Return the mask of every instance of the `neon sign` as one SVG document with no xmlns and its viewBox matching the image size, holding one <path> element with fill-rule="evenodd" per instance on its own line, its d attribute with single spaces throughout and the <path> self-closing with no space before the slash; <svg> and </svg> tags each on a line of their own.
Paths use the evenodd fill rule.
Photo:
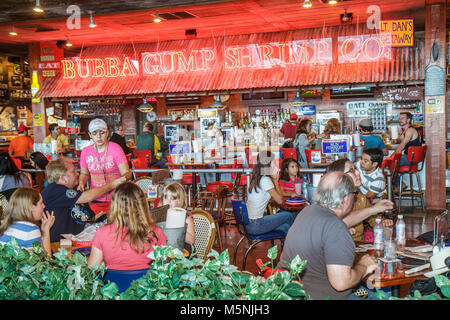
<svg viewBox="0 0 450 320">
<path fill-rule="evenodd" d="M 245 69 L 256 69 L 289 68 L 310 65 L 324 65 L 333 63 L 333 47 L 331 38 L 321 38 L 323 39 L 295 40 L 284 42 L 275 42 L 263 44 L 232 45 L 224 47 L 223 52 L 218 52 L 217 48 L 202 48 L 189 51 L 185 50 L 175 50 L 159 52 L 142 52 L 140 61 L 132 60 L 126 56 L 120 58 L 114 57 L 75 59 L 69 59 L 61 60 L 62 74 L 63 79 L 86 78 L 100 78 L 133 77 L 141 74 L 145 76 L 158 75 L 162 76 L 180 73 L 195 72 L 204 72 Z M 391 34 L 376 34 L 374 35 L 363 35 L 338 37 L 338 51 L 337 63 L 350 63 L 384 61 L 392 59 L 391 44 Z"/>
<path fill-rule="evenodd" d="M 366 35 L 352 36 L 338 37 L 338 63 L 370 62 L 388 60 L 392 60 L 391 45 L 391 38 L 390 34 L 380 34 L 378 35 Z"/>
</svg>

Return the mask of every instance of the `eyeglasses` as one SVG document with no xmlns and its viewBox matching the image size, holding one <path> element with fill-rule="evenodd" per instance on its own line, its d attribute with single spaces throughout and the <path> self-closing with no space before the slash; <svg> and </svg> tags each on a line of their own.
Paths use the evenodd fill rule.
<svg viewBox="0 0 450 320">
<path fill-rule="evenodd" d="M 357 169 L 354 168 L 353 168 L 349 169 L 350 170 L 343 172 L 347 174 L 351 174 L 355 173 L 355 170 Z"/>
</svg>

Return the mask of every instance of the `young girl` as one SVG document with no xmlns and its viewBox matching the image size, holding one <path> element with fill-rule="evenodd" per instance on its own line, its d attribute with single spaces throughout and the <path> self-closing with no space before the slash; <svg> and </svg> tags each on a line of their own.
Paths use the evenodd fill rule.
<svg viewBox="0 0 450 320">
<path fill-rule="evenodd" d="M 298 161 L 302 168 L 308 168 L 308 164 L 305 149 L 309 149 L 311 142 L 315 139 L 316 135 L 313 133 L 311 133 L 312 125 L 312 120 L 305 118 L 300 121 L 298 126 L 294 140 L 294 146 L 297 150 L 298 156 L 299 161 Z"/>
<path fill-rule="evenodd" d="M 166 236 L 160 228 L 156 226 L 150 216 L 150 212 L 146 196 L 139 186 L 132 182 L 125 182 L 117 187 L 112 197 L 110 211 L 107 220 L 107 224 L 99 228 L 96 233 L 92 242 L 91 254 L 88 260 L 88 265 L 100 264 L 104 261 L 108 269 L 119 270 L 137 270 L 148 269 L 151 261 L 147 256 L 153 249 L 153 245 L 162 246 L 166 244 L 167 240 Z"/>
<path fill-rule="evenodd" d="M 281 187 L 283 192 L 283 196 L 297 196 L 301 195 L 301 184 L 304 182 L 302 178 L 298 176 L 298 169 L 299 169 L 297 161 L 292 158 L 287 158 L 282 161 L 281 167 L 281 175 L 278 183 Z M 300 192 L 298 195 L 296 192 L 296 185 L 300 185 Z"/>
<path fill-rule="evenodd" d="M 174 208 L 176 207 L 185 209 L 187 208 L 186 193 L 184 188 L 181 184 L 177 183 L 169 183 L 163 190 L 160 205 L 169 205 L 169 208 Z M 185 249 L 191 253 L 195 238 L 194 225 L 193 217 L 191 215 L 187 215 L 186 221 L 187 227 L 186 226 L 185 245 Z"/>
<path fill-rule="evenodd" d="M 40 194 L 37 190 L 30 188 L 19 188 L 11 196 L 5 217 L 0 227 L 0 243 L 5 244 L 9 242 L 13 236 L 17 240 L 20 247 L 27 249 L 32 249 L 34 241 L 41 243 L 42 247 L 49 257 L 51 256 L 50 233 L 50 228 L 54 225 L 55 217 L 44 211 L 45 206 L 42 198 Z M 40 229 L 37 224 L 41 220 Z"/>
</svg>

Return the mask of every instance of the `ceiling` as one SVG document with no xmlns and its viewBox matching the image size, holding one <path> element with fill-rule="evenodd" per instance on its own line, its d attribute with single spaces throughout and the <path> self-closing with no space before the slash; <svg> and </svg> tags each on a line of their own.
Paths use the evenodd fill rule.
<svg viewBox="0 0 450 320">
<path fill-rule="evenodd" d="M 353 23 L 365 23 L 371 14 L 366 11 L 370 5 L 380 6 L 382 19 L 415 18 L 414 26 L 416 30 L 424 30 L 425 20 L 425 0 L 343 0 L 334 5 L 327 4 L 325 0 L 311 0 L 313 7 L 306 9 L 302 7 L 303 0 L 252 0 L 230 1 L 192 0 L 97 0 L 93 1 L 83 0 L 40 0 L 45 10 L 44 14 L 36 14 L 32 10 L 36 0 L 2 0 L 0 4 L 0 52 L 11 51 L 18 54 L 27 52 L 27 43 L 66 40 L 68 36 L 73 45 L 69 52 L 76 53 L 83 47 L 124 43 L 155 42 L 185 39 L 185 29 L 196 29 L 198 38 L 205 38 L 243 34 L 272 32 L 310 28 L 320 28 L 340 24 L 340 14 L 344 13 L 344 8 L 353 14 Z M 66 13 L 70 4 L 80 7 L 80 28 L 68 29 L 67 21 L 72 12 Z M 89 17 L 88 10 L 93 10 L 96 28 L 89 28 Z M 153 17 L 157 11 L 163 18 L 162 23 L 153 23 Z M 9 36 L 11 25 L 12 23 L 18 36 Z"/>
</svg>

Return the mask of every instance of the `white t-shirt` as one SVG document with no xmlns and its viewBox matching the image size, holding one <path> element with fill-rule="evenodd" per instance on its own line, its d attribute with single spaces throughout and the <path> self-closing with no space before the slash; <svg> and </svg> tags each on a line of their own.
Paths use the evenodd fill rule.
<svg viewBox="0 0 450 320">
<path fill-rule="evenodd" d="M 246 202 L 248 213 L 249 219 L 258 219 L 263 217 L 265 211 L 268 203 L 271 197 L 268 191 L 274 188 L 274 185 L 271 178 L 267 176 L 263 176 L 260 181 L 260 188 L 253 189 L 248 195 L 247 204 Z"/>
</svg>

